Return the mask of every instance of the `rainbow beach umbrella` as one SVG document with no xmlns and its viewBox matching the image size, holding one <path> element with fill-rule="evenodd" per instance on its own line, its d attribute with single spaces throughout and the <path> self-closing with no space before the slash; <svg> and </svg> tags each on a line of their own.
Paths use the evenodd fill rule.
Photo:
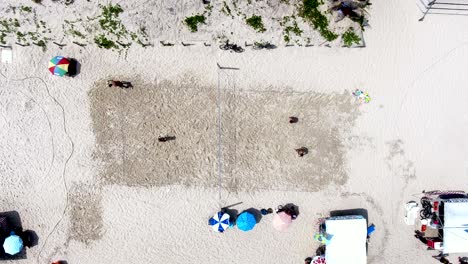
<svg viewBox="0 0 468 264">
<path fill-rule="evenodd" d="M 62 56 L 56 56 L 49 61 L 49 63 L 48 67 L 50 72 L 55 75 L 59 76 L 63 76 L 68 73 L 68 69 L 70 62 L 68 59 Z"/>
</svg>

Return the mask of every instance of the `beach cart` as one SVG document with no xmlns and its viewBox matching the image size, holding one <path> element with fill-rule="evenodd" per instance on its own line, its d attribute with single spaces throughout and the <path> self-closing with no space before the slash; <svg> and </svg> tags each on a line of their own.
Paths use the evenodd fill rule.
<svg viewBox="0 0 468 264">
<path fill-rule="evenodd" d="M 326 264 L 341 264 L 346 263 L 363 264 L 367 263 L 367 236 L 368 230 L 367 225 L 367 221 L 363 216 L 357 215 L 352 215 L 348 216 L 339 216 L 327 218 L 325 221 L 325 231 L 327 236 L 327 240 L 325 254 Z"/>
<path fill-rule="evenodd" d="M 418 228 L 415 235 L 430 248 L 442 251 L 443 254 L 458 253 L 468 253 L 468 195 L 463 191 L 431 191 L 429 192 L 423 192 L 423 196 L 421 200 L 420 220 Z"/>
</svg>

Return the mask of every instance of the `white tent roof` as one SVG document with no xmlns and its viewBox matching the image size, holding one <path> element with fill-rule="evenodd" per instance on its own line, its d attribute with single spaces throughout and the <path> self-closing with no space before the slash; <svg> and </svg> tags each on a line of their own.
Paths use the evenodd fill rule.
<svg viewBox="0 0 468 264">
<path fill-rule="evenodd" d="M 463 253 L 468 252 L 468 199 L 452 199 L 444 202 L 444 211 L 443 244 L 443 253 Z"/>
<path fill-rule="evenodd" d="M 330 218 L 325 221 L 326 230 L 327 234 L 331 236 L 329 244 L 326 247 L 326 251 L 325 256 L 327 264 L 342 264 L 346 263 L 361 264 L 367 263 L 366 241 L 367 235 L 367 221 L 361 216 L 348 216 L 344 217 L 334 217 Z"/>
</svg>

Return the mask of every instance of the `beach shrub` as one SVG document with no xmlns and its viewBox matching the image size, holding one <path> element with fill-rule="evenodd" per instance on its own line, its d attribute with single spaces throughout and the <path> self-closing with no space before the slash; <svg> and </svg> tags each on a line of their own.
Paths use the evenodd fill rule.
<svg viewBox="0 0 468 264">
<path fill-rule="evenodd" d="M 37 4 L 41 4 L 42 2 L 42 0 L 33 0 L 31 1 Z"/>
<path fill-rule="evenodd" d="M 20 11 L 28 13 L 32 12 L 32 8 L 28 6 L 21 6 L 20 9 Z"/>
<path fill-rule="evenodd" d="M 114 41 L 108 39 L 102 34 L 94 38 L 95 43 L 97 44 L 99 48 L 103 48 L 108 49 L 115 48 L 117 47 Z"/>
<path fill-rule="evenodd" d="M 194 15 L 196 16 L 186 17 L 185 19 L 185 23 L 189 28 L 191 32 L 197 32 L 198 30 L 198 24 L 204 24 L 206 20 L 205 16 L 201 15 Z"/>
<path fill-rule="evenodd" d="M 222 6 L 221 12 L 222 12 L 229 16 L 233 17 L 232 14 L 231 10 L 227 4 L 226 1 L 223 1 L 223 8 Z"/>
<path fill-rule="evenodd" d="M 285 42 L 289 43 L 291 39 L 291 33 L 299 37 L 300 37 L 304 31 L 300 29 L 294 16 L 285 16 L 281 22 L 280 20 L 280 24 L 283 28 L 283 37 L 285 41 Z"/>
<path fill-rule="evenodd" d="M 253 16 L 247 19 L 246 18 L 246 23 L 250 26 L 255 30 L 258 32 L 265 32 L 266 30 L 264 26 L 262 21 L 262 17 L 260 16 L 253 15 Z"/>
<path fill-rule="evenodd" d="M 318 30 L 322 37 L 323 37 L 328 41 L 332 41 L 336 39 L 338 35 L 328 29 L 328 25 L 329 25 L 327 17 L 323 14 L 322 14 L 318 8 L 321 3 L 317 0 L 303 0 L 299 7 L 299 16 L 305 20 L 313 25 L 314 29 Z"/>
<path fill-rule="evenodd" d="M 121 35 L 126 33 L 127 32 L 125 28 L 122 24 L 119 18 L 119 14 L 123 12 L 123 10 L 119 4 L 115 4 L 115 5 L 110 4 L 106 6 L 100 6 L 102 10 L 102 12 L 99 21 L 101 28 L 107 31 L 116 35 Z"/>
<path fill-rule="evenodd" d="M 342 36 L 342 39 L 345 45 L 345 46 L 350 47 L 355 43 L 355 44 L 359 44 L 361 40 L 361 39 L 353 30 L 353 28 L 349 28 Z"/>
<path fill-rule="evenodd" d="M 0 32 L 0 44 L 6 44 L 5 37 L 7 36 L 4 32 Z"/>
</svg>

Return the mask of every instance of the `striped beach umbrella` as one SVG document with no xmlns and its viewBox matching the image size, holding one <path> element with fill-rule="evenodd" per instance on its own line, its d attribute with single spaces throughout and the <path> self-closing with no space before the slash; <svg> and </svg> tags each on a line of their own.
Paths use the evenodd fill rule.
<svg viewBox="0 0 468 264">
<path fill-rule="evenodd" d="M 209 225 L 211 225 L 213 229 L 214 230 L 218 232 L 223 232 L 229 227 L 230 223 L 229 221 L 230 217 L 227 213 L 219 212 L 209 219 Z"/>
<path fill-rule="evenodd" d="M 63 76 L 68 73 L 68 69 L 70 62 L 68 59 L 62 56 L 57 56 L 53 58 L 49 61 L 49 63 L 48 68 L 51 73 L 57 76 Z"/>
</svg>

